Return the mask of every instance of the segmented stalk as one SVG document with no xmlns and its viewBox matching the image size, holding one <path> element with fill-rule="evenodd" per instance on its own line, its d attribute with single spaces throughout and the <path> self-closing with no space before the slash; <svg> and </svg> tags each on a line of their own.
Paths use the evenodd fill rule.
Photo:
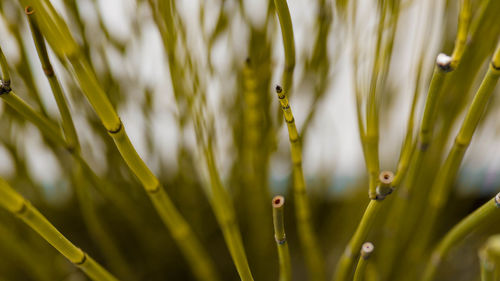
<svg viewBox="0 0 500 281">
<path fill-rule="evenodd" d="M 0 178 L 0 206 L 19 218 L 34 230 L 72 263 L 86 273 L 93 281 L 119 281 L 117 279 L 87 254 L 73 244 L 56 229 L 43 215 L 24 198 L 8 185 L 6 181 Z"/>
<path fill-rule="evenodd" d="M 371 242 L 367 242 L 363 244 L 361 248 L 359 261 L 356 268 L 353 281 L 363 281 L 365 278 L 366 266 L 367 268 L 368 261 L 374 250 L 374 246 Z"/>
<path fill-rule="evenodd" d="M 285 200 L 283 196 L 275 196 L 272 201 L 273 211 L 273 218 L 275 237 L 276 242 L 278 251 L 279 263 L 279 281 L 291 281 L 291 273 L 290 256 L 285 232 L 284 223 L 284 206 Z"/>
<path fill-rule="evenodd" d="M 424 221 L 419 238 L 418 248 L 423 250 L 427 245 L 431 236 L 433 227 L 435 224 L 439 214 L 447 200 L 453 182 L 457 175 L 465 154 L 469 146 L 475 131 L 486 109 L 488 102 L 494 91 L 496 85 L 500 76 L 500 43 L 491 62 L 488 70 L 469 108 L 453 145 L 443 165 L 437 174 L 437 178 L 432 186 L 429 196 L 429 205 L 425 210 L 423 216 Z"/>
<path fill-rule="evenodd" d="M 100 246 L 103 254 L 108 262 L 116 272 L 121 272 L 120 276 L 126 276 L 131 279 L 135 279 L 133 273 L 117 248 L 113 240 L 107 233 L 95 211 L 88 189 L 84 185 L 85 179 L 82 172 L 82 162 L 77 159 L 76 163 L 75 190 L 85 223 L 94 237 L 94 241 Z M 57 104 L 61 116 L 64 135 L 67 143 L 67 148 L 74 154 L 80 154 L 81 149 L 77 134 L 64 93 L 56 75 L 50 62 L 43 37 L 36 23 L 31 16 L 35 11 L 30 7 L 26 7 L 25 12 L 28 16 L 29 23 L 38 56 L 45 74 L 48 80 Z"/>
<path fill-rule="evenodd" d="M 276 86 L 276 90 L 278 97 L 288 129 L 292 162 L 293 184 L 293 189 L 297 221 L 297 226 L 300 240 L 304 255 L 309 271 L 311 280 L 325 280 L 325 276 L 323 259 L 319 247 L 318 242 L 311 223 L 311 216 L 309 202 L 306 191 L 306 186 L 302 166 L 302 150 L 300 142 L 300 137 L 296 127 L 292 111 L 287 98 L 281 86 Z"/>
<path fill-rule="evenodd" d="M 388 171 L 383 171 L 379 177 L 381 183 L 378 189 L 378 200 L 370 200 L 370 201 L 356 230 L 341 256 L 337 264 L 336 270 L 333 281 L 344 281 L 349 280 L 350 276 L 351 276 L 357 254 L 366 238 L 374 223 L 377 215 L 381 208 L 384 199 L 392 190 L 391 188 L 394 177 L 393 173 Z"/>
<path fill-rule="evenodd" d="M 171 233 L 190 265 L 197 278 L 201 280 L 217 280 L 213 264 L 208 254 L 188 224 L 179 212 L 157 179 L 138 154 L 131 142 L 120 119 L 97 80 L 94 72 L 72 36 L 65 22 L 57 13 L 49 1 L 45 0 L 32 1 L 31 6 L 36 12 L 33 16 L 42 33 L 58 57 L 67 59 L 70 64 L 75 78 L 109 134 L 113 139 L 122 157 L 127 165 L 140 181 L 161 218 Z M 27 7 L 27 0 L 20 0 Z"/>
<path fill-rule="evenodd" d="M 301 244 L 309 272 L 311 280 L 320 281 L 326 279 L 323 263 L 323 259 L 311 224 L 311 219 L 309 203 L 307 197 L 303 172 L 302 167 L 302 149 L 300 143 L 300 139 L 288 101 L 287 97 L 293 85 L 293 73 L 295 65 L 295 48 L 293 30 L 290 14 L 286 0 L 275 0 L 274 3 L 279 20 L 281 29 L 284 50 L 285 62 L 281 80 L 282 86 L 277 86 L 276 89 L 288 129 L 291 148 L 291 154 L 293 167 L 294 197 L 296 204 L 297 225 Z"/>
<path fill-rule="evenodd" d="M 432 281 L 441 265 L 442 262 L 452 248 L 454 246 L 461 241 L 463 238 L 480 225 L 489 220 L 497 213 L 500 206 L 500 193 L 479 208 L 461 221 L 451 229 L 437 245 L 433 252 L 430 260 L 427 264 L 422 281 Z"/>
</svg>

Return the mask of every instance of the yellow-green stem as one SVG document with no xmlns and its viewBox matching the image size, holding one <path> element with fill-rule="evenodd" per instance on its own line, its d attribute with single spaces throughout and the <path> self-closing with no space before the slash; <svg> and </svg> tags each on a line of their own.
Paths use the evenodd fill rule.
<svg viewBox="0 0 500 281">
<path fill-rule="evenodd" d="M 294 117 L 286 95 L 281 87 L 277 85 L 276 90 L 288 130 L 290 145 L 291 158 L 292 162 L 293 188 L 298 232 L 305 259 L 308 267 L 311 280 L 325 280 L 324 263 L 317 239 L 313 229 L 312 224 L 309 202 L 306 191 L 306 186 L 302 166 L 302 148 L 300 142 L 300 137 L 296 127 Z"/>
<path fill-rule="evenodd" d="M 448 232 L 445 236 L 438 244 L 432 253 L 431 259 L 427 264 L 422 281 L 432 281 L 441 265 L 442 262 L 452 248 L 454 246 L 461 241 L 464 237 L 483 223 L 492 218 L 498 210 L 500 205 L 500 193 L 479 208 L 461 221 Z"/>
<path fill-rule="evenodd" d="M 360 253 L 360 257 L 355 272 L 353 281 L 363 281 L 365 278 L 365 274 L 367 266 L 369 259 L 372 254 L 374 250 L 374 246 L 371 242 L 367 242 L 362 245 L 362 247 Z"/>
<path fill-rule="evenodd" d="M 284 224 L 284 206 L 285 200 L 283 196 L 275 196 L 272 201 L 273 211 L 273 218 L 275 237 L 276 242 L 278 251 L 279 263 L 279 281 L 291 281 L 291 272 L 290 257 L 287 240 L 286 238 Z"/>
<path fill-rule="evenodd" d="M 76 266 L 80 268 L 94 281 L 119 281 L 117 279 L 87 254 L 73 244 L 56 229 L 43 215 L 24 198 L 19 194 L 4 180 L 0 178 L 0 206 L 15 215 L 33 229 L 42 237 L 65 257 Z"/>
</svg>

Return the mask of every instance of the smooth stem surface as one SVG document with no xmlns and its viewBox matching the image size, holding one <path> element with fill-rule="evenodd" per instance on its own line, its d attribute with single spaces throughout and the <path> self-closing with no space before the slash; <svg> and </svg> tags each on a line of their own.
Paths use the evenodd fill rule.
<svg viewBox="0 0 500 281">
<path fill-rule="evenodd" d="M 374 246 L 371 242 L 367 242 L 362 245 L 362 247 L 360 253 L 360 257 L 358 262 L 354 276 L 353 281 L 363 281 L 365 278 L 365 274 L 368 262 L 374 250 Z"/>
<path fill-rule="evenodd" d="M 210 187 L 211 185 L 213 195 L 211 203 L 215 213 L 216 218 L 221 228 L 224 238 L 229 249 L 230 253 L 239 275 L 242 281 L 254 281 L 253 276 L 250 269 L 242 240 L 241 234 L 236 220 L 234 208 L 231 201 L 228 193 L 224 188 L 217 170 L 213 153 L 211 141 L 209 139 L 204 147 L 205 159 L 210 178 Z"/>
<path fill-rule="evenodd" d="M 284 197 L 280 196 L 275 196 L 272 201 L 273 211 L 273 218 L 275 237 L 276 242 L 278 251 L 279 263 L 279 281 L 291 281 L 291 270 L 290 257 L 287 240 L 286 238 L 284 224 Z"/>
<path fill-rule="evenodd" d="M 355 260 L 361 248 L 362 244 L 365 240 L 376 218 L 377 214 L 381 207 L 383 201 L 374 200 L 370 200 L 370 201 L 356 230 L 355 233 L 344 251 L 337 265 L 336 272 L 333 281 L 345 281 L 349 280 L 353 270 Z"/>
<path fill-rule="evenodd" d="M 425 210 L 423 217 L 424 221 L 422 225 L 422 233 L 419 237 L 418 249 L 424 249 L 427 245 L 432 233 L 432 229 L 436 222 L 439 214 L 446 202 L 453 182 L 457 175 L 465 154 L 470 144 L 475 131 L 486 109 L 487 104 L 491 97 L 497 84 L 500 74 L 500 70 L 495 68 L 494 61 L 500 59 L 500 47 L 495 54 L 488 71 L 479 88 L 467 112 L 459 132 L 443 166 L 442 166 L 432 187 L 429 197 L 429 206 Z"/>
<path fill-rule="evenodd" d="M 1 79 L 0 79 L 2 83 L 2 86 L 9 86 L 10 84 L 10 73 L 8 65 L 4 54 L 1 48 L 0 49 L 0 69 L 2 73 Z"/>
<path fill-rule="evenodd" d="M 161 218 L 172 234 L 175 240 L 179 244 L 184 255 L 190 264 L 193 272 L 200 280 L 217 280 L 213 264 L 207 253 L 186 222 L 175 207 L 157 179 L 137 153 L 126 133 L 122 123 L 106 94 L 98 82 L 94 71 L 83 54 L 79 49 L 66 24 L 49 2 L 38 0 L 31 3 L 35 12 L 33 16 L 40 30 L 57 55 L 61 58 L 67 58 L 70 63 L 73 74 L 90 103 L 113 139 L 119 151 L 126 163 L 142 184 Z M 21 1 L 26 7 L 28 1 Z"/>
<path fill-rule="evenodd" d="M 302 150 L 300 142 L 300 137 L 296 127 L 293 114 L 287 98 L 281 87 L 277 85 L 276 89 L 281 106 L 288 129 L 292 162 L 293 184 L 293 192 L 294 194 L 298 233 L 305 259 L 308 267 L 311 280 L 325 280 L 324 263 L 317 239 L 313 229 L 312 224 L 309 202 L 306 191 L 306 186 L 302 166 Z"/>
<path fill-rule="evenodd" d="M 37 52 L 44 72 L 48 80 L 61 115 L 62 125 L 67 142 L 72 149 L 80 150 L 80 147 L 76 130 L 71 115 L 66 98 L 57 77 L 54 72 L 53 68 L 48 55 L 44 39 L 35 21 L 31 16 L 33 11 L 28 7 L 26 7 L 25 11 L 28 16 L 29 24 Z"/>
<path fill-rule="evenodd" d="M 295 47 L 294 40 L 293 27 L 288 7 L 286 0 L 274 0 L 276 11 L 278 15 L 280 24 L 283 42 L 285 59 L 285 63 L 281 81 L 285 94 L 288 94 L 290 90 L 293 85 L 293 74 L 295 66 Z"/>
<path fill-rule="evenodd" d="M 451 229 L 439 243 L 434 250 L 432 254 L 431 259 L 428 263 L 425 270 L 423 281 L 432 281 L 441 265 L 442 262 L 449 252 L 451 248 L 461 241 L 464 237 L 483 223 L 489 220 L 498 211 L 500 202 L 500 196 L 498 193 L 497 196 L 483 205 L 478 209 L 458 223 L 456 226 Z"/>
<path fill-rule="evenodd" d="M 116 278 L 84 252 L 73 244 L 56 229 L 45 217 L 24 198 L 8 185 L 6 181 L 0 178 L 0 205 L 23 221 L 34 230 L 73 264 L 80 268 L 94 281 L 119 281 Z"/>
<path fill-rule="evenodd" d="M 457 67 L 463 55 L 466 46 L 468 33 L 470 25 L 471 19 L 471 5 L 470 0 L 462 0 L 458 23 L 458 30 L 455 42 L 455 46 L 453 52 L 451 56 L 452 57 L 451 68 L 454 69 Z"/>
</svg>

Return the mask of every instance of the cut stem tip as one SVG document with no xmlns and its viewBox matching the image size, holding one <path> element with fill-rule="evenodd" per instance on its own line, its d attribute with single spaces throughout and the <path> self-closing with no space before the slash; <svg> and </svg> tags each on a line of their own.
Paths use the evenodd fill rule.
<svg viewBox="0 0 500 281">
<path fill-rule="evenodd" d="M 498 208 L 500 208 L 500 193 L 498 193 L 495 197 L 495 203 Z"/>
<path fill-rule="evenodd" d="M 373 243 L 369 242 L 367 242 L 363 244 L 361 248 L 361 257 L 366 260 L 367 259 L 370 257 L 373 252 L 375 247 L 374 247 Z"/>
<path fill-rule="evenodd" d="M 285 200 L 283 196 L 279 195 L 277 196 L 275 196 L 272 200 L 272 204 L 273 208 L 279 208 L 283 206 L 285 202 Z"/>
<path fill-rule="evenodd" d="M 34 14 L 35 10 L 30 6 L 26 6 L 24 10 L 26 15 L 30 15 Z"/>
<path fill-rule="evenodd" d="M 439 68 L 444 71 L 450 71 L 451 69 L 452 57 L 449 56 L 443 53 L 441 53 L 437 56 L 436 60 L 436 63 Z"/>
</svg>

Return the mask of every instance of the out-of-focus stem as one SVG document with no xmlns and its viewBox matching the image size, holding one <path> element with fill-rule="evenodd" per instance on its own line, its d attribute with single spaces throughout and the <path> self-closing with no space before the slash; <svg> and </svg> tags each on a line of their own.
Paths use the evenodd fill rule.
<svg viewBox="0 0 500 281">
<path fill-rule="evenodd" d="M 73 244 L 56 229 L 45 217 L 24 198 L 8 185 L 6 181 L 0 178 L 0 206 L 4 208 L 15 215 L 33 229 L 65 257 L 76 266 L 80 268 L 94 281 L 119 281 L 99 264 L 95 261 L 87 254 Z"/>
<path fill-rule="evenodd" d="M 308 267 L 311 280 L 323 280 L 326 278 L 324 270 L 324 263 L 317 240 L 316 236 L 313 230 L 309 202 L 306 191 L 306 186 L 302 166 L 302 148 L 300 142 L 300 137 L 296 127 L 293 114 L 287 98 L 283 90 L 280 86 L 276 86 L 276 90 L 288 129 L 292 162 L 293 184 L 293 190 L 296 207 L 297 226 L 300 239 L 306 262 Z"/>
<path fill-rule="evenodd" d="M 282 75 L 281 85 L 284 90 L 284 93 L 288 95 L 290 90 L 293 85 L 293 74 L 295 66 L 295 47 L 294 40 L 293 27 L 288 7 L 286 0 L 274 0 L 276 11 L 278 15 L 281 29 L 284 49 L 285 61 L 284 69 Z"/>
<path fill-rule="evenodd" d="M 461 221 L 449 231 L 441 241 L 437 245 L 432 254 L 431 259 L 427 264 L 422 281 L 432 281 L 434 278 L 443 260 L 447 255 L 452 247 L 461 241 L 464 237 L 483 223 L 492 218 L 498 210 L 500 206 L 500 193 L 479 208 Z"/>
<path fill-rule="evenodd" d="M 365 274 L 368 262 L 368 260 L 372 254 L 374 250 L 374 246 L 371 242 L 367 242 L 362 245 L 360 253 L 360 257 L 355 272 L 353 281 L 363 281 L 365 278 Z"/>
<path fill-rule="evenodd" d="M 423 217 L 424 221 L 422 225 L 421 234 L 418 238 L 418 249 L 425 249 L 431 236 L 433 227 L 435 224 L 439 214 L 447 200 L 453 182 L 457 175 L 464 156 L 471 141 L 475 131 L 486 109 L 488 103 L 500 76 L 500 69 L 497 65 L 500 61 L 500 44 L 499 44 L 491 62 L 489 69 L 476 94 L 471 105 L 468 110 L 459 132 L 456 137 L 453 145 L 443 165 L 437 174 L 437 178 L 432 186 L 431 192 L 429 195 L 429 206 L 425 209 Z"/>
<path fill-rule="evenodd" d="M 285 200 L 283 196 L 276 196 L 272 199 L 273 213 L 273 219 L 275 236 L 278 252 L 280 270 L 279 277 L 279 281 L 291 281 L 291 272 L 290 257 L 287 240 L 286 238 L 284 224 L 284 206 Z"/>
</svg>

